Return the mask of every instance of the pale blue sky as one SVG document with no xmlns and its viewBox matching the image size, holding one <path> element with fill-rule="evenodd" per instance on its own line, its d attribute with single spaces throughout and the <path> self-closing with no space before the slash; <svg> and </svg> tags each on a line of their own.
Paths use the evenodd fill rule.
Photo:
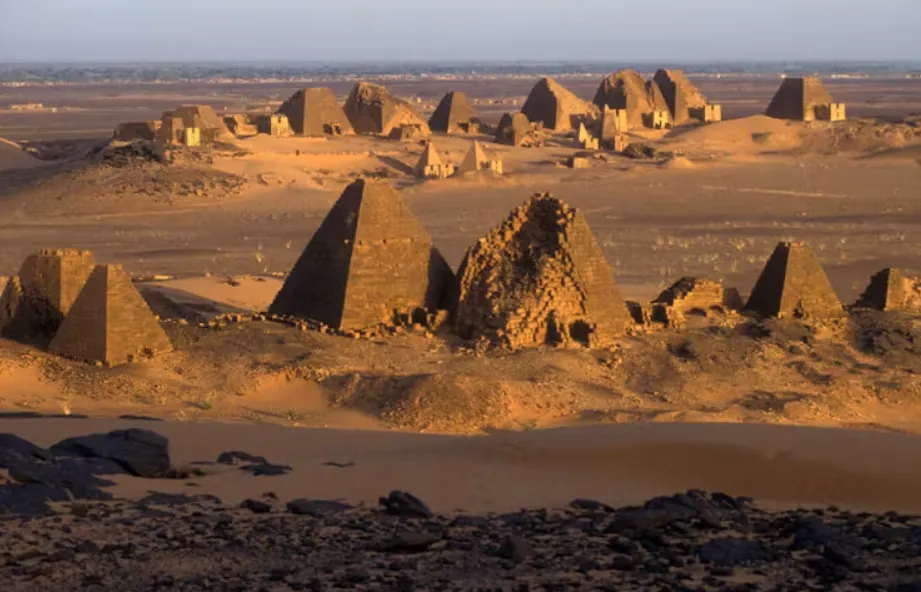
<svg viewBox="0 0 921 592">
<path fill-rule="evenodd" d="M 0 0 L 0 61 L 287 61 L 586 60 L 629 62 L 660 61 L 890 59 L 921 60 L 921 0 L 563 0 Z"/>
</svg>

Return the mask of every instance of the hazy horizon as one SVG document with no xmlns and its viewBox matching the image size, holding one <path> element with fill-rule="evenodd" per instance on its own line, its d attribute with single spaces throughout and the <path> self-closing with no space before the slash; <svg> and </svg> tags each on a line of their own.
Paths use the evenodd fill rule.
<svg viewBox="0 0 921 592">
<path fill-rule="evenodd" d="M 278 0 L 268 5 L 232 5 L 216 0 L 163 0 L 151 4 L 128 3 L 123 0 L 51 0 L 29 3 L 0 0 L 0 63 L 82 64 L 171 63 L 317 63 L 550 62 L 681 62 L 900 62 L 921 60 L 921 37 L 914 32 L 921 17 L 919 0 L 878 0 L 862 12 L 846 9 L 839 0 L 776 0 L 768 8 L 756 0 L 659 0 L 654 9 L 610 0 L 577 0 L 553 9 L 524 0 L 466 0 L 462 5 L 440 5 L 421 0 L 356 0 L 319 6 L 295 0 Z"/>
</svg>

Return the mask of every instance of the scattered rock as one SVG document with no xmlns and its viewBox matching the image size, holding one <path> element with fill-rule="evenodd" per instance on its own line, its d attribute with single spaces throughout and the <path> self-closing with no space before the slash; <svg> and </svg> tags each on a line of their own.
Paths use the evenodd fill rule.
<svg viewBox="0 0 921 592">
<path fill-rule="evenodd" d="M 387 514 L 405 517 L 424 518 L 430 518 L 433 514 L 424 502 L 410 493 L 398 490 L 394 490 L 387 497 L 383 497 L 379 499 L 380 504 Z"/>
</svg>

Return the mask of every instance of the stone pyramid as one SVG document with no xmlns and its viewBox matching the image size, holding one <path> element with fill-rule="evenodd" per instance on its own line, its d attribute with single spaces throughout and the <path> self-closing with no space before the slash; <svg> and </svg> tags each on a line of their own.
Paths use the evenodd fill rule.
<svg viewBox="0 0 921 592">
<path fill-rule="evenodd" d="M 466 93 L 453 90 L 445 95 L 429 119 L 429 125 L 432 131 L 446 133 L 455 133 L 466 131 L 461 126 L 478 123 L 476 113 Z"/>
<path fill-rule="evenodd" d="M 163 113 L 163 119 L 175 118 L 181 120 L 184 128 L 200 128 L 202 137 L 212 141 L 233 139 L 233 135 L 221 117 L 220 118 L 210 105 L 184 105 L 175 110 Z"/>
<path fill-rule="evenodd" d="M 653 81 L 660 91 L 676 125 L 683 123 L 691 118 L 691 110 L 703 108 L 707 106 L 707 99 L 701 92 L 687 77 L 683 71 L 679 70 L 659 69 L 653 77 Z"/>
<path fill-rule="evenodd" d="M 143 356 L 148 356 L 171 351 L 172 345 L 152 312 L 125 272 L 120 266 L 97 264 L 49 347 L 52 352 L 65 357 L 112 366 L 128 362 Z"/>
<path fill-rule="evenodd" d="M 453 174 L 453 165 L 445 164 L 432 141 L 427 142 L 422 154 L 414 170 L 415 175 L 420 178 L 436 177 L 443 178 Z"/>
<path fill-rule="evenodd" d="M 868 286 L 858 299 L 854 306 L 861 308 L 869 308 L 884 311 L 896 311 L 900 310 L 921 311 L 921 279 L 906 275 L 898 268 L 886 268 L 873 275 Z"/>
<path fill-rule="evenodd" d="M 41 250 L 27 257 L 21 266 L 18 276 L 9 282 L 0 299 L 0 330 L 6 336 L 17 339 L 29 339 L 35 337 L 51 337 L 58 329 L 96 265 L 91 252 L 77 249 Z"/>
<path fill-rule="evenodd" d="M 833 103 L 833 99 L 819 78 L 809 77 L 805 78 L 785 78 L 766 110 L 766 115 L 773 118 L 806 121 L 812 121 L 818 118 L 816 111 L 817 107 L 828 107 Z"/>
<path fill-rule="evenodd" d="M 568 131 L 574 129 L 581 121 L 594 118 L 598 110 L 588 102 L 583 100 L 551 78 L 543 78 L 534 87 L 525 102 L 521 110 L 527 117 L 530 122 L 542 122 L 544 128 L 555 131 Z"/>
<path fill-rule="evenodd" d="M 525 114 L 520 113 L 504 113 L 498 125 L 495 139 L 496 143 L 514 146 L 538 146 L 542 145 L 543 139 L 542 132 L 533 126 Z"/>
<path fill-rule="evenodd" d="M 614 73 L 603 79 L 592 102 L 602 109 L 606 106 L 616 110 L 626 110 L 628 126 L 632 128 L 644 126 L 646 118 L 656 111 L 668 110 L 667 102 L 661 92 L 655 84 L 646 81 L 637 71 L 626 69 Z"/>
<path fill-rule="evenodd" d="M 453 274 L 418 220 L 414 217 L 396 191 L 388 183 L 358 180 L 347 187 L 313 236 L 269 309 L 269 313 L 317 320 L 334 328 L 349 330 L 365 328 L 393 321 L 395 313 L 422 309 L 434 311 L 442 307 L 447 294 L 453 286 Z"/>
<path fill-rule="evenodd" d="M 344 110 L 355 132 L 361 134 L 379 134 L 388 136 L 393 128 L 405 124 L 419 124 L 427 135 L 430 130 L 428 123 L 417 114 L 409 103 L 394 96 L 383 86 L 365 82 L 359 82 L 352 90 L 346 102 Z"/>
<path fill-rule="evenodd" d="M 462 337 L 505 347 L 515 348 L 548 344 L 599 346 L 608 346 L 624 331 L 630 317 L 602 252 L 582 214 L 549 194 L 538 194 L 512 212 L 507 219 L 468 250 L 458 273 L 458 287 L 454 309 L 457 329 Z"/>
<path fill-rule="evenodd" d="M 457 172 L 461 174 L 469 172 L 476 172 L 489 166 L 490 160 L 479 141 L 474 141 L 473 144 L 459 167 Z"/>
<path fill-rule="evenodd" d="M 337 126 L 343 135 L 354 134 L 352 126 L 343 109 L 337 104 L 335 94 L 328 88 L 305 88 L 297 91 L 286 101 L 278 109 L 277 113 L 287 116 L 294 134 L 312 136 L 320 136 L 333 133 Z"/>
<path fill-rule="evenodd" d="M 757 281 L 744 309 L 766 317 L 791 318 L 802 318 L 813 317 L 818 318 L 839 316 L 843 314 L 843 308 L 818 260 L 814 256 L 807 244 L 800 242 L 788 242 L 778 244 Z"/>
</svg>

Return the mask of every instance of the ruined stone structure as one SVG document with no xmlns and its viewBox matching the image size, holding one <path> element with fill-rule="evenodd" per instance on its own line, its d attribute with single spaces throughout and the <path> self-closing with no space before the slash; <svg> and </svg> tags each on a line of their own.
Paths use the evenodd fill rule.
<svg viewBox="0 0 921 592">
<path fill-rule="evenodd" d="M 50 350 L 58 355 L 83 361 L 101 363 L 112 366 L 136 360 L 141 357 L 172 351 L 172 345 L 152 312 L 123 269 L 114 265 L 97 265 L 90 275 L 51 343 Z"/>
<path fill-rule="evenodd" d="M 454 281 L 452 272 L 420 223 L 412 214 L 394 189 L 388 183 L 359 180 L 348 186 L 313 236 L 270 308 L 269 313 L 317 320 L 337 329 L 349 330 L 366 328 L 393 321 L 395 316 L 421 309 L 432 312 L 443 308 Z"/>
<path fill-rule="evenodd" d="M 27 257 L 21 266 L 19 274 L 8 283 L 0 300 L 0 330 L 6 336 L 18 339 L 27 339 L 33 337 L 50 337 L 55 333 L 73 305 L 96 264 L 90 252 L 75 249 L 43 250 Z"/>
<path fill-rule="evenodd" d="M 231 132 L 237 137 L 250 137 L 259 134 L 258 128 L 251 117 L 244 114 L 233 114 L 223 118 L 225 124 Z"/>
<path fill-rule="evenodd" d="M 577 128 L 581 122 L 594 119 L 598 110 L 590 103 L 583 100 L 551 78 L 543 78 L 534 87 L 525 102 L 521 110 L 530 122 L 540 122 L 544 128 L 554 131 L 567 131 Z"/>
<path fill-rule="evenodd" d="M 859 308 L 869 308 L 884 311 L 902 311 L 921 312 L 921 278 L 913 277 L 904 274 L 899 268 L 886 268 L 877 273 L 872 277 L 868 286 L 854 305 Z"/>
<path fill-rule="evenodd" d="M 165 114 L 162 119 L 154 141 L 169 145 L 182 144 L 184 137 L 183 133 L 184 125 L 181 118 Z"/>
<path fill-rule="evenodd" d="M 429 119 L 429 125 L 432 131 L 444 133 L 474 133 L 478 130 L 480 123 L 472 104 L 465 92 L 453 91 L 445 95 Z"/>
<path fill-rule="evenodd" d="M 660 69 L 654 74 L 653 81 L 661 92 L 670 113 L 671 118 L 675 125 L 679 125 L 692 118 L 692 110 L 705 108 L 708 104 L 706 97 L 700 91 L 687 77 L 683 71 L 679 70 Z"/>
<path fill-rule="evenodd" d="M 689 113 L 690 117 L 705 123 L 714 122 L 718 122 L 722 120 L 722 114 L 721 105 L 717 104 L 708 104 L 698 108 L 690 108 Z"/>
<path fill-rule="evenodd" d="M 429 129 L 419 124 L 402 124 L 393 128 L 390 133 L 389 139 L 404 142 L 419 142 L 427 140 L 430 136 Z"/>
<path fill-rule="evenodd" d="M 627 111 L 622 109 L 613 109 L 605 105 L 602 109 L 600 131 L 600 140 L 605 144 L 612 142 L 617 137 L 625 133 L 629 128 L 627 117 Z"/>
<path fill-rule="evenodd" d="M 289 119 L 286 115 L 280 113 L 270 114 L 257 116 L 256 123 L 259 133 L 269 135 L 275 137 L 287 137 L 292 136 L 294 132 L 291 127 Z"/>
<path fill-rule="evenodd" d="M 485 151 L 479 141 L 474 141 L 471 147 L 457 171 L 458 174 L 470 173 L 477 172 L 481 170 L 490 170 L 496 174 L 500 175 L 504 173 L 504 169 L 502 160 L 490 158 Z"/>
<path fill-rule="evenodd" d="M 202 142 L 202 138 L 201 129 L 196 127 L 186 127 L 182 129 L 182 138 L 181 143 L 186 146 L 193 147 L 200 146 Z"/>
<path fill-rule="evenodd" d="M 203 144 L 210 144 L 216 141 L 224 141 L 232 139 L 232 135 L 222 119 L 216 113 L 213 108 L 207 105 L 184 105 L 176 110 L 165 112 L 162 119 L 162 128 L 166 128 L 169 119 L 169 130 L 172 134 L 166 134 L 166 138 L 175 138 L 170 143 L 182 143 L 181 128 L 199 128 L 201 132 L 201 140 Z"/>
<path fill-rule="evenodd" d="M 597 91 L 593 103 L 602 109 L 606 106 L 616 110 L 625 110 L 627 114 L 627 124 L 630 128 L 643 127 L 651 113 L 658 111 L 669 111 L 668 105 L 659 87 L 654 83 L 645 81 L 637 71 L 627 69 L 616 72 L 603 79 Z"/>
<path fill-rule="evenodd" d="M 668 111 L 653 111 L 645 116 L 644 120 L 647 127 L 654 129 L 665 129 L 671 126 L 671 117 Z"/>
<path fill-rule="evenodd" d="M 625 329 L 629 321 L 628 313 L 603 254 L 582 214 L 549 194 L 538 194 L 512 212 L 506 220 L 469 249 L 460 267 L 455 314 L 456 327 L 462 337 L 490 344 L 513 348 L 550 344 L 598 347 L 610 346 Z"/>
<path fill-rule="evenodd" d="M 591 167 L 590 161 L 588 158 L 579 156 L 572 156 L 566 161 L 566 165 L 570 168 L 577 169 L 586 169 Z"/>
<path fill-rule="evenodd" d="M 112 140 L 116 141 L 131 142 L 139 140 L 149 141 L 153 141 L 156 137 L 161 125 L 161 121 L 154 120 L 152 121 L 130 122 L 121 123 L 117 125 L 113 134 Z"/>
<path fill-rule="evenodd" d="M 818 318 L 839 316 L 843 314 L 843 308 L 818 260 L 814 256 L 806 243 L 798 242 L 787 242 L 778 244 L 758 279 L 746 305 L 745 310 L 767 317 L 790 318 Z"/>
<path fill-rule="evenodd" d="M 813 121 L 821 119 L 832 120 L 839 120 L 844 118 L 844 105 L 835 103 L 819 78 L 813 77 L 804 78 L 785 78 L 766 111 L 766 115 L 774 118 L 804 121 Z"/>
<path fill-rule="evenodd" d="M 539 147 L 543 145 L 543 134 L 539 123 L 531 123 L 526 115 L 522 113 L 505 113 L 502 117 L 498 126 L 495 139 L 497 143 L 518 147 Z"/>
<path fill-rule="evenodd" d="M 686 315 L 695 315 L 706 316 L 712 312 L 725 312 L 731 310 L 740 311 L 743 306 L 739 292 L 732 288 L 725 288 L 720 282 L 691 277 L 682 277 L 652 301 L 651 319 L 672 326 L 683 326 Z"/>
<path fill-rule="evenodd" d="M 297 91 L 278 108 L 277 113 L 287 117 L 293 134 L 311 136 L 336 135 L 347 135 L 355 133 L 352 126 L 342 107 L 337 103 L 335 95 L 329 88 L 305 88 Z"/>
<path fill-rule="evenodd" d="M 345 104 L 345 112 L 355 132 L 361 134 L 378 134 L 388 136 L 393 128 L 405 124 L 418 124 L 429 133 L 428 123 L 420 117 L 409 103 L 393 96 L 384 86 L 360 81 L 352 90 Z"/>
<path fill-rule="evenodd" d="M 452 164 L 444 163 L 433 142 L 429 141 L 426 146 L 413 172 L 417 178 L 446 178 L 454 174 L 454 168 Z"/>
</svg>

